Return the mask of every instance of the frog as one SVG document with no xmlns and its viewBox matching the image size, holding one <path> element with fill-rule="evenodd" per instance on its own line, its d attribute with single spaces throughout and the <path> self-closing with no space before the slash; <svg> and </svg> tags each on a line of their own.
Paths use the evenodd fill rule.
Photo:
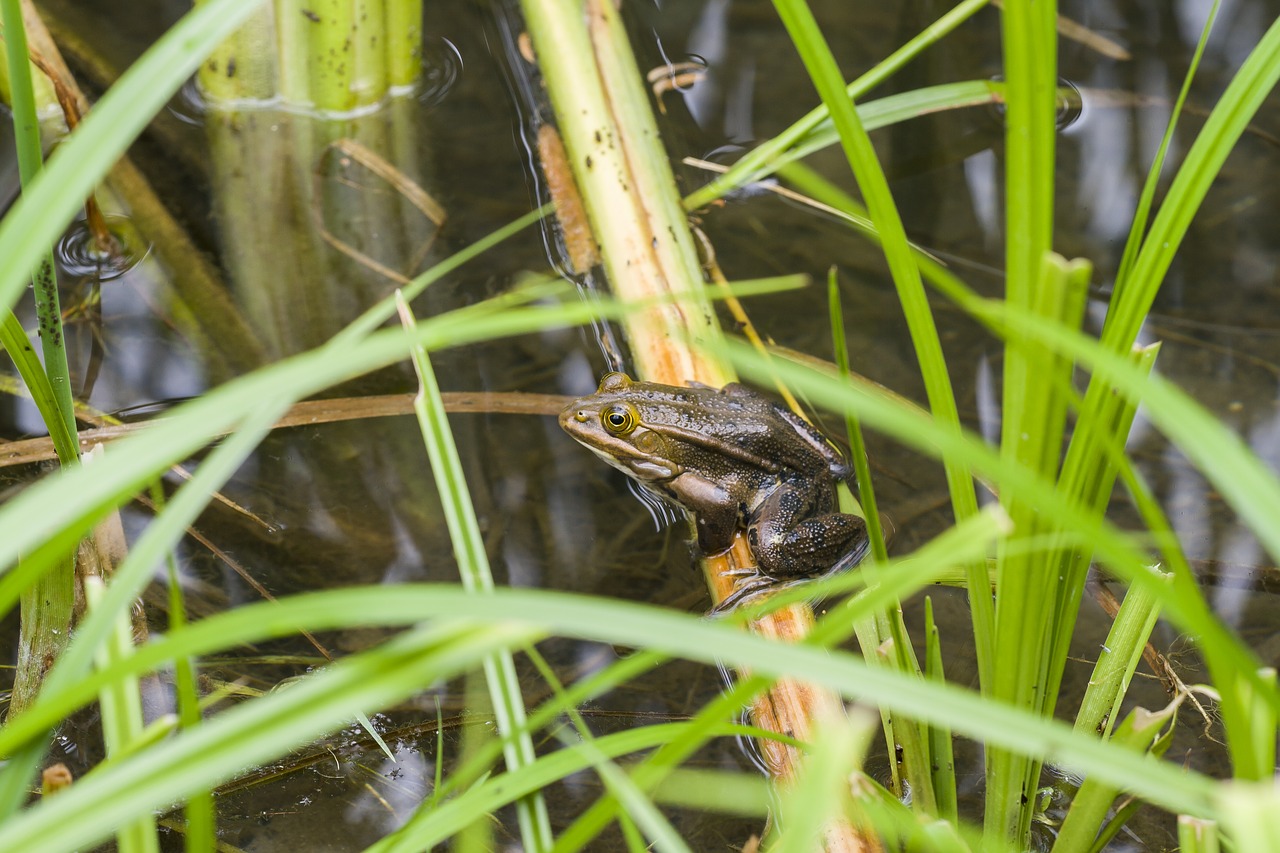
<svg viewBox="0 0 1280 853">
<path fill-rule="evenodd" d="M 868 541 L 864 520 L 838 510 L 837 483 L 851 479 L 853 471 L 842 456 L 815 427 L 763 394 L 736 382 L 717 388 L 704 385 L 676 386 L 636 380 L 621 372 L 605 373 L 595 393 L 572 401 L 559 415 L 559 424 L 570 436 L 649 492 L 680 505 L 693 516 L 698 551 L 712 556 L 728 550 L 741 530 L 762 575 L 782 582 L 821 575 L 856 564 L 866 553 Z"/>
</svg>

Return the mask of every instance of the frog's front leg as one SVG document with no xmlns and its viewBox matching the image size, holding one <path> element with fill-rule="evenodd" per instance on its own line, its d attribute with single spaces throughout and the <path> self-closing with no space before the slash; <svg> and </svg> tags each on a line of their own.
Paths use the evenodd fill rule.
<svg viewBox="0 0 1280 853">
<path fill-rule="evenodd" d="M 668 484 L 669 493 L 681 504 L 694 513 L 698 547 L 702 554 L 708 556 L 722 553 L 732 546 L 741 515 L 739 505 L 720 484 L 690 472 L 684 472 Z"/>
<path fill-rule="evenodd" d="M 853 515 L 831 511 L 833 496 L 808 486 L 784 483 L 772 492 L 754 512 L 747 526 L 747 538 L 761 571 L 773 577 L 781 578 L 821 574 L 835 568 L 845 568 L 854 564 L 865 554 L 868 542 L 864 520 Z"/>
</svg>

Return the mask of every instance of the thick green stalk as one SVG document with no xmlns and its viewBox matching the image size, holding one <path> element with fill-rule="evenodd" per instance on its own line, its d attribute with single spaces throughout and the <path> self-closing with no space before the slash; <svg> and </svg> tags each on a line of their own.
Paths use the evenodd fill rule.
<svg viewBox="0 0 1280 853">
<path fill-rule="evenodd" d="M 1132 585 L 1126 594 L 1104 643 L 1090 678 L 1075 721 L 1076 730 L 1093 731 L 1104 737 L 1109 736 L 1119 715 L 1121 703 L 1159 615 L 1159 607 L 1149 585 Z M 1162 584 L 1171 581 L 1171 576 L 1153 569 Z"/>
<path fill-rule="evenodd" d="M 1015 0 L 1002 6 L 1002 39 L 1006 102 L 1005 166 L 1006 300 L 1014 307 L 1077 323 L 1079 318 L 1066 315 L 1073 283 L 1087 285 L 1088 269 L 1082 275 L 1050 260 L 1052 246 L 1056 95 L 1056 2 Z M 990 684 L 983 684 L 993 697 L 1036 711 L 1051 703 L 1042 674 L 1046 667 L 1057 581 L 1042 556 L 1011 548 L 1007 541 L 998 553 L 995 622 L 996 647 L 1001 649 Z M 1041 371 L 1058 367 L 1052 353 L 1025 339 L 1008 341 L 1005 351 L 1001 451 L 1008 458 L 1051 478 L 1057 474 L 1065 408 L 1058 385 Z M 1007 839 L 1024 846 L 1028 837 L 1040 763 L 1005 751 L 988 752 L 985 827 L 988 840 Z M 1000 498 L 1014 523 L 1017 538 L 1032 536 L 1048 526 L 1036 506 L 1017 494 L 1010 483 L 1000 483 Z"/>
<path fill-rule="evenodd" d="M 43 370 L 35 359 L 27 335 L 12 312 L 4 308 L 0 338 L 25 380 L 54 440 L 61 465 L 75 467 L 79 462 L 73 406 L 52 247 L 46 249 L 33 275 L 36 311 L 44 363 Z M 55 567 L 22 592 L 18 663 L 9 711 L 20 711 L 31 703 L 52 663 L 59 658 L 69 638 L 74 606 L 74 556 L 64 556 Z M 0 0 L 0 19 L 3 23 L 10 93 L 20 177 L 24 187 L 29 187 L 41 170 L 43 154 L 20 0 Z"/>
<path fill-rule="evenodd" d="M 423 0 L 394 0 L 384 6 L 387 70 L 388 83 L 395 88 L 415 84 L 421 77 L 423 56 Z"/>
<path fill-rule="evenodd" d="M 269 99 L 276 94 L 279 55 L 271 5 L 262 5 L 254 14 L 251 20 L 222 42 L 200 67 L 197 78 L 201 92 L 206 99 L 216 103 Z M 196 5 L 206 4 L 209 0 L 196 0 Z"/>
<path fill-rule="evenodd" d="M 1109 809 L 1120 789 L 1113 784 L 1088 777 L 1079 789 L 1057 835 L 1052 853 L 1089 853 Z M 1164 750 L 1158 743 L 1153 750 L 1153 744 L 1166 725 L 1172 723 L 1176 712 L 1176 705 L 1171 705 L 1157 712 L 1151 712 L 1139 707 L 1130 713 L 1116 730 L 1110 741 L 1118 746 L 1139 753 L 1151 751 L 1158 755 Z"/>
</svg>

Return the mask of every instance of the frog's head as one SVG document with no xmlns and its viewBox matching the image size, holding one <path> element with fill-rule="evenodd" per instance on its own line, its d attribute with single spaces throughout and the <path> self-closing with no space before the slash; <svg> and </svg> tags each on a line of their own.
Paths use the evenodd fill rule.
<svg viewBox="0 0 1280 853">
<path fill-rule="evenodd" d="M 609 464 L 640 481 L 659 481 L 672 479 L 681 473 L 681 466 L 671 458 L 666 439 L 646 425 L 642 409 L 645 397 L 633 389 L 634 382 L 625 374 L 613 372 L 605 374 L 596 393 L 573 401 L 559 416 L 559 425 L 573 438 L 594 452 Z"/>
</svg>

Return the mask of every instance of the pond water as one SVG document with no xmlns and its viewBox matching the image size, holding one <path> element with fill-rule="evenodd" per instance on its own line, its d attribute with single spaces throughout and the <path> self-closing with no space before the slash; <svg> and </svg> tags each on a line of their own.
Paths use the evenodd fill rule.
<svg viewBox="0 0 1280 853">
<path fill-rule="evenodd" d="M 154 244 L 141 264 L 101 285 L 101 306 L 92 304 L 92 273 L 64 277 L 75 382 L 100 411 L 147 414 L 262 362 L 316 345 L 392 286 L 365 259 L 412 274 L 542 202 L 530 141 L 540 105 L 514 46 L 519 24 L 506 5 L 447 0 L 429 4 L 426 91 L 399 107 L 317 128 L 287 114 L 262 111 L 206 121 L 191 90 L 178 99 L 132 154 L 190 242 L 188 255 Z M 218 504 L 207 511 L 180 555 L 196 615 L 259 598 L 247 575 L 275 595 L 344 585 L 456 580 L 456 570 L 415 421 L 390 417 L 276 431 L 223 492 L 245 511 Z M 452 416 L 498 583 L 579 591 L 702 611 L 709 601 L 679 527 L 659 530 L 622 478 L 565 436 L 552 418 L 490 412 Z M 1280 465 L 1280 303 L 1275 260 L 1277 113 L 1264 107 L 1222 172 L 1167 279 L 1143 339 L 1164 341 L 1157 367 L 1230 424 L 1269 465 Z M 1060 133 L 1056 249 L 1095 262 L 1089 324 L 1098 326 L 1140 187 L 1200 32 L 1208 2 L 1064 3 L 1060 12 L 1133 54 L 1117 60 L 1075 41 L 1063 41 L 1060 72 L 1082 97 Z M 224 841 L 243 850 L 356 850 L 398 825 L 430 790 L 437 760 L 453 761 L 466 733 L 487 724 L 469 698 L 476 685 L 447 683 L 374 720 L 398 757 L 392 765 L 357 726 L 278 766 L 228 786 L 218 801 Z M 707 72 L 663 99 L 662 133 L 673 156 L 726 160 L 783 129 L 817 100 L 768 2 L 693 0 L 676 4 L 629 4 L 628 17 L 642 67 L 695 59 Z M 829 216 L 761 190 L 697 216 L 729 279 L 804 272 L 821 281 L 832 264 L 839 269 L 854 369 L 916 400 L 924 395 L 897 300 L 878 250 Z M 984 293 L 1002 289 L 1002 129 L 999 111 L 980 108 L 922 118 L 873 135 L 911 236 Z M 1264 662 L 1276 662 L 1276 573 L 1255 540 L 1187 461 L 1140 418 L 1130 444 L 1226 622 L 1255 640 Z M 441 353 L 435 362 L 445 390 L 579 394 L 592 389 L 605 363 L 593 330 L 569 330 Z M 61 0 L 46 5 L 89 89 L 102 85 L 183 9 L 163 2 L 129 16 Z M 936 464 L 874 434 L 869 438 L 880 505 L 896 527 L 895 552 L 907 552 L 950 524 L 945 483 Z M 814 4 L 847 75 L 857 75 L 948 9 L 947 3 L 922 0 L 905 4 Z M 593 704 L 587 717 L 600 733 L 693 712 L 722 688 L 715 669 L 674 662 Z M 934 304 L 964 419 L 987 435 L 997 435 L 1000 345 L 943 300 Z M 1280 3 L 1225 2 L 1170 157 L 1177 163 L 1213 102 L 1280 7 Z M 474 303 L 548 267 L 553 240 L 533 228 L 431 289 L 416 305 L 419 317 Z M 992 78 L 1000 74 L 998 13 L 988 8 L 872 96 L 948 81 Z M 804 352 L 830 358 L 825 289 L 752 300 L 745 306 L 763 335 Z M 290 640 L 207 665 L 209 679 L 264 691 L 325 661 L 316 646 Z M 941 589 L 932 593 L 946 644 L 948 675 L 964 685 L 976 681 L 964 595 Z M 756 822 L 674 813 L 675 824 L 696 850 L 737 849 L 762 828 Z M 1064 707 L 1074 707 L 1108 624 L 1100 608 L 1086 601 L 1074 664 L 1067 665 Z M 442 226 L 401 196 L 361 158 L 379 149 L 446 211 Z M 564 682 L 589 673 L 623 651 L 560 641 L 544 649 Z M 1186 713 L 1170 756 L 1210 772 L 1222 770 L 1223 752 Z M 1167 818 L 1143 812 L 1109 850 L 1167 850 L 1176 844 Z M 54 750 L 78 774 L 101 756 L 90 719 L 68 727 Z M 586 773 L 548 793 L 557 827 L 599 795 L 598 781 Z M 333 391 L 334 396 L 401 393 L 415 386 L 405 365 Z M 1203 676 L 1186 643 L 1162 625 L 1154 639 L 1191 683 Z M 6 437 L 40 432 L 35 412 L 7 395 L 0 399 Z M 370 631 L 320 636 L 319 645 L 334 656 L 368 647 L 384 635 Z M 748 767 L 751 761 L 733 742 L 700 753 L 699 766 Z M 971 808 L 980 797 L 980 756 L 960 748 L 962 785 Z M 15 192 L 7 123 L 0 131 L 0 204 Z M 839 152 L 825 152 L 812 162 L 825 176 L 853 189 Z M 1133 700 L 1155 709 L 1166 702 L 1159 684 L 1140 677 Z M 173 294 L 215 315 L 214 326 L 195 331 Z M 1 471 L 5 484 L 19 485 L 36 473 L 30 465 Z M 525 672 L 530 705 L 548 692 L 532 670 Z M 506 850 L 518 847 L 511 813 L 498 834 Z M 126 527 L 138 530 L 148 511 L 137 505 L 125 511 Z M 688 189 L 707 179 L 694 168 L 679 169 Z M 212 294 L 194 280 L 205 274 L 227 285 Z M 157 243 L 156 231 L 135 221 L 143 245 Z M 443 720 L 445 756 L 437 756 L 437 719 Z M 292 145 L 308 151 L 308 160 L 281 156 Z M 1133 515 L 1117 498 L 1116 518 Z"/>
</svg>

